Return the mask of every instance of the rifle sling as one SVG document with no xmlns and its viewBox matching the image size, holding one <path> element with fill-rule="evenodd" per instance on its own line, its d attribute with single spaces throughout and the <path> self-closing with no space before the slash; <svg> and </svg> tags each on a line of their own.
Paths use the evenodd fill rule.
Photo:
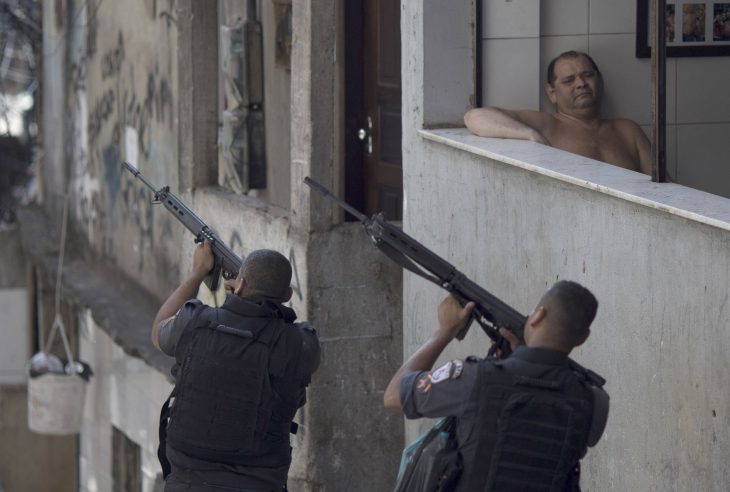
<svg viewBox="0 0 730 492">
<path fill-rule="evenodd" d="M 392 260 L 403 268 L 408 270 L 417 275 L 441 287 L 444 287 L 440 279 L 435 276 L 426 274 L 415 262 L 391 245 L 383 241 L 380 241 L 375 244 L 382 252 Z"/>
</svg>

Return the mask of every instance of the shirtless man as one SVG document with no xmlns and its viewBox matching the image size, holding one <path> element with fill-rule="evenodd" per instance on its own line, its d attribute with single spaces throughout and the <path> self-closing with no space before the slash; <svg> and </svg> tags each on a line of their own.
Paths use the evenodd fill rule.
<svg viewBox="0 0 730 492">
<path fill-rule="evenodd" d="M 570 51 L 560 55 L 549 64 L 548 71 L 548 81 L 545 86 L 547 96 L 557 109 L 555 113 L 526 110 L 507 110 L 493 107 L 477 108 L 468 111 L 464 117 L 467 128 L 473 133 L 480 136 L 530 140 L 621 167 L 651 175 L 651 144 L 641 128 L 633 121 L 626 119 L 605 120 L 600 118 L 600 106 L 603 88 L 603 79 L 594 61 L 585 53 Z"/>
</svg>

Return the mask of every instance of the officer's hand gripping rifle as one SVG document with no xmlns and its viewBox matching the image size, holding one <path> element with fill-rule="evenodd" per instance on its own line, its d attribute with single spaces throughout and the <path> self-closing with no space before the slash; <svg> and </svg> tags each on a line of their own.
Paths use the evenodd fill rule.
<svg viewBox="0 0 730 492">
<path fill-rule="evenodd" d="M 218 289 L 221 274 L 225 279 L 236 278 L 243 260 L 228 248 L 215 232 L 211 229 L 170 191 L 168 186 L 157 189 L 145 178 L 137 168 L 128 162 L 124 161 L 124 165 L 133 175 L 141 180 L 154 194 L 154 203 L 160 203 L 178 219 L 195 237 L 195 243 L 209 241 L 215 260 L 214 267 L 204 281 L 210 290 L 214 292 Z"/>
<path fill-rule="evenodd" d="M 472 281 L 450 264 L 398 228 L 387 222 L 381 212 L 369 218 L 331 193 L 327 188 L 306 176 L 304 182 L 327 198 L 333 201 L 360 221 L 376 246 L 385 254 L 402 267 L 444 288 L 456 297 L 463 306 L 470 301 L 475 303 L 472 319 L 476 320 L 493 342 L 490 354 L 497 350 L 503 355 L 510 353 L 511 349 L 508 341 L 499 333 L 498 328 L 503 327 L 515 334 L 519 339 L 523 341 L 523 328 L 527 318 Z M 462 341 L 470 326 L 471 320 L 456 338 Z"/>
</svg>

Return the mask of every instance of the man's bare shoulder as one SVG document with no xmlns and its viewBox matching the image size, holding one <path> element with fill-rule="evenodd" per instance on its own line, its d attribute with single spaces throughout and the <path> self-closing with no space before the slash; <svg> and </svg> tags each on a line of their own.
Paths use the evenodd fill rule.
<svg viewBox="0 0 730 492">
<path fill-rule="evenodd" d="M 540 131 L 543 131 L 552 126 L 556 123 L 554 112 L 552 113 L 541 111 L 525 109 L 521 110 L 503 110 L 520 121 Z"/>
<path fill-rule="evenodd" d="M 541 120 L 546 122 L 554 120 L 555 113 L 535 110 L 525 109 L 520 110 L 504 110 L 523 117 L 532 118 Z"/>
</svg>

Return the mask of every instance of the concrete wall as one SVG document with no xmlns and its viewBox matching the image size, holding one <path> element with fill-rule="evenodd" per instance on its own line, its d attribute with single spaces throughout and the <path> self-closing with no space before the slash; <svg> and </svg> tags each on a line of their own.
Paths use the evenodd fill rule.
<svg viewBox="0 0 730 492">
<path fill-rule="evenodd" d="M 307 260 L 311 285 L 309 317 L 317 326 L 322 346 L 322 363 L 308 394 L 309 402 L 303 412 L 310 420 L 308 453 L 299 457 L 293 468 L 296 477 L 303 475 L 311 478 L 306 488 L 294 481 L 294 490 L 331 491 L 355 491 L 388 490 L 393 486 L 398 467 L 403 438 L 402 420 L 388 413 L 382 405 L 384 389 L 402 360 L 402 275 L 400 267 L 386 259 L 372 244 L 360 225 L 350 223 L 324 233 L 317 233 L 311 237 Z"/>
<path fill-rule="evenodd" d="M 65 93 L 65 65 L 66 45 L 65 26 L 67 22 L 65 12 L 54 9 L 51 3 L 43 3 L 42 10 L 43 35 L 42 40 L 43 60 L 41 80 L 42 98 L 42 120 L 41 125 L 43 148 L 42 159 L 43 167 L 38 171 L 39 199 L 47 201 L 50 209 L 57 208 L 61 202 L 60 198 L 66 190 L 67 176 L 64 156 L 65 148 L 64 144 L 66 121 L 64 109 Z"/>
<path fill-rule="evenodd" d="M 532 0 L 500 1 L 479 0 L 483 2 L 482 78 L 483 104 L 517 109 L 522 108 L 549 111 L 553 109 L 544 92 L 547 65 L 552 58 L 564 51 L 572 49 L 588 52 L 596 61 L 603 74 L 606 87 L 603 112 L 606 117 L 623 117 L 632 119 L 651 135 L 651 60 L 635 58 L 636 16 L 636 0 L 630 0 L 558 0 L 536 2 Z M 719 96 L 730 83 L 730 66 L 723 57 L 667 58 L 666 79 L 667 169 L 678 183 L 730 198 L 730 168 L 723 140 L 730 130 L 730 98 Z M 677 20 L 681 23 L 681 6 L 677 6 Z"/>
</svg>

